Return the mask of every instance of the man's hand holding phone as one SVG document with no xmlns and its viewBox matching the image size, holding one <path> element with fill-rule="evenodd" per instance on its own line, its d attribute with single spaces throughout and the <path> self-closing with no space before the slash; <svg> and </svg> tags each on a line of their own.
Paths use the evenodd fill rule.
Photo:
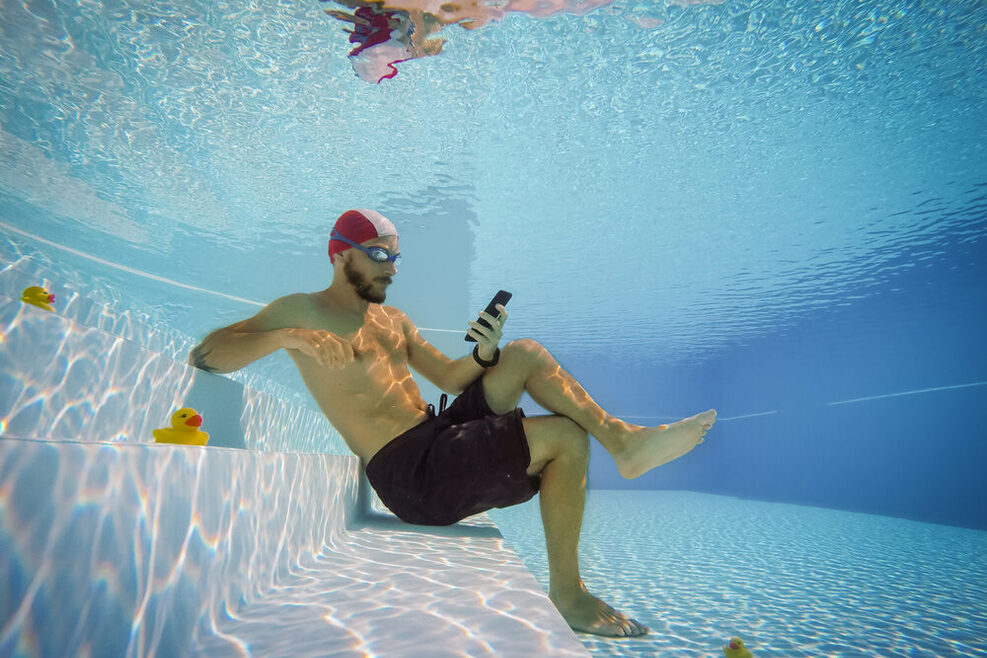
<svg viewBox="0 0 987 658">
<path fill-rule="evenodd" d="M 478 321 L 469 322 L 470 328 L 468 332 L 478 344 L 477 349 L 479 356 L 485 360 L 492 359 L 501 339 L 503 326 L 507 318 L 507 311 L 503 305 L 497 305 L 498 316 L 494 316 L 484 311 L 480 313 L 480 319 L 485 320 L 488 327 Z"/>
<path fill-rule="evenodd" d="M 480 313 L 477 320 L 469 323 L 469 329 L 465 337 L 466 341 L 473 341 L 478 343 L 474 353 L 478 361 L 496 363 L 499 342 L 502 336 L 502 330 L 508 316 L 505 305 L 511 297 L 511 293 L 504 291 L 499 291 L 484 311 Z"/>
</svg>

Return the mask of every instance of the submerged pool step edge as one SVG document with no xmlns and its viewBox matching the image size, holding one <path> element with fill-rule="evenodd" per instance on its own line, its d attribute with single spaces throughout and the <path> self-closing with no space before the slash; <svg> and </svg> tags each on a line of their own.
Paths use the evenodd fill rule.
<svg viewBox="0 0 987 658">
<path fill-rule="evenodd" d="M 271 593 L 292 596 L 291 582 L 312 580 L 313 568 L 373 553 L 399 577 L 406 578 L 422 567 L 425 549 L 434 576 L 420 581 L 421 593 L 395 591 L 393 582 L 375 596 L 397 596 L 405 618 L 440 633 L 474 643 L 479 635 L 488 646 L 517 647 L 518 633 L 529 633 L 528 643 L 550 645 L 564 653 L 584 651 L 526 568 L 497 534 L 465 536 L 456 528 L 434 529 L 400 524 L 384 527 L 369 526 L 358 513 L 360 463 L 356 457 L 153 445 L 135 445 L 3 438 L 0 443 L 0 565 L 7 577 L 0 600 L 0 654 L 37 643 L 38 655 L 80 655 L 88 647 L 99 647 L 109 655 L 184 655 L 191 647 L 223 645 L 232 625 L 244 634 L 263 633 L 276 619 L 253 628 L 241 616 L 264 608 Z M 359 579 L 322 567 L 319 583 L 339 611 L 365 606 L 376 576 Z M 387 611 L 369 606 L 366 619 L 350 619 L 348 625 L 371 624 L 377 645 L 405 646 L 407 628 L 387 630 Z M 442 582 L 470 582 L 474 574 L 487 590 L 480 597 L 453 584 L 436 590 Z M 535 629 L 504 613 L 520 606 L 542 620 Z M 330 638 L 348 636 L 347 625 L 311 629 Z M 463 637 L 458 619 L 470 619 L 482 629 Z M 303 630 L 292 629 L 300 644 L 314 639 Z M 313 604 L 312 615 L 325 603 L 300 601 L 291 608 Z M 425 598 L 428 612 L 406 602 Z M 491 559 L 502 566 L 490 574 Z M 502 600 L 501 608 L 490 607 L 490 601 Z"/>
</svg>

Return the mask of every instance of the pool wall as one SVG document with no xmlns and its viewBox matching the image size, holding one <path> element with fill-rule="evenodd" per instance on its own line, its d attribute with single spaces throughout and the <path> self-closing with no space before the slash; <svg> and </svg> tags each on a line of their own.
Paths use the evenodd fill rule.
<svg viewBox="0 0 987 658">
<path fill-rule="evenodd" d="M 588 389 L 601 391 L 600 401 L 614 409 L 667 411 L 680 417 L 713 407 L 719 420 L 705 442 L 689 455 L 632 481 L 623 480 L 598 446 L 589 470 L 592 488 L 689 490 L 875 514 L 987 530 L 987 483 L 980 472 L 987 461 L 987 444 L 982 439 L 987 417 L 987 349 L 981 336 L 970 328 L 987 323 L 987 269 L 981 264 L 948 275 L 944 263 L 933 263 L 897 280 L 897 289 L 883 289 L 861 299 L 844 299 L 763 336 L 751 336 L 714 358 L 663 368 L 629 368 L 618 362 L 580 364 Z M 965 254 L 955 249 L 959 263 L 979 262 L 971 246 Z"/>
</svg>

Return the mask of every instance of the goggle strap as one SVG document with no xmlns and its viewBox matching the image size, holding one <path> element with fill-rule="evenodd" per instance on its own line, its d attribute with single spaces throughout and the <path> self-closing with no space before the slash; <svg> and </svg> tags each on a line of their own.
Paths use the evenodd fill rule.
<svg viewBox="0 0 987 658">
<path fill-rule="evenodd" d="M 333 228 L 330 236 L 330 240 L 335 240 L 343 242 L 359 249 L 367 253 L 370 258 L 376 262 L 381 263 L 393 260 L 396 264 L 401 255 L 397 253 L 396 258 L 392 259 L 390 254 L 387 250 L 380 247 L 364 247 L 354 242 L 343 236 Z"/>
</svg>

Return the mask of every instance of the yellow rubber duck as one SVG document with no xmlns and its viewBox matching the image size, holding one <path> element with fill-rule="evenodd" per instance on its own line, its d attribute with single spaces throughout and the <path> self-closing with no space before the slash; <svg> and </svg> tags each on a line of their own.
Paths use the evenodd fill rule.
<svg viewBox="0 0 987 658">
<path fill-rule="evenodd" d="M 156 429 L 152 431 L 156 442 L 189 445 L 206 446 L 210 434 L 198 430 L 204 420 L 193 408 L 181 408 L 171 418 L 172 428 L 168 429 Z"/>
<path fill-rule="evenodd" d="M 738 637 L 733 637 L 727 646 L 723 647 L 723 651 L 726 658 L 753 658 L 752 653 L 746 648 L 742 639 Z"/>
<path fill-rule="evenodd" d="M 42 287 L 36 286 L 30 286 L 23 291 L 21 299 L 22 302 L 29 304 L 50 312 L 54 312 L 54 308 L 50 305 L 55 301 L 55 296 Z"/>
</svg>

